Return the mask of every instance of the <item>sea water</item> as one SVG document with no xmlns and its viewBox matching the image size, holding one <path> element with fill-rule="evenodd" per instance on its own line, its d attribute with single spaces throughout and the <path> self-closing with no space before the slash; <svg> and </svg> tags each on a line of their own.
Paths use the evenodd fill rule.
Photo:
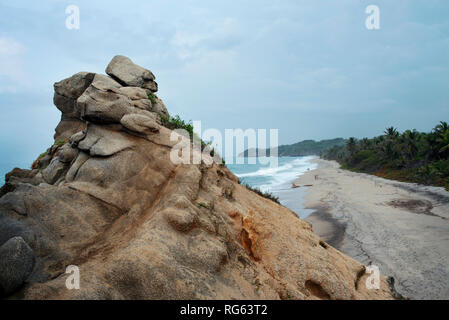
<svg viewBox="0 0 449 320">
<path fill-rule="evenodd" d="M 271 193 L 279 198 L 281 204 L 295 212 L 299 217 L 304 218 L 314 211 L 303 207 L 304 197 L 307 187 L 292 188 L 292 183 L 301 175 L 307 171 L 316 169 L 317 165 L 312 161 L 317 157 L 313 156 L 307 156 L 305 157 L 279 157 L 277 167 L 270 167 L 270 164 L 262 165 L 258 160 L 256 164 L 248 164 L 248 158 L 243 158 L 244 164 L 231 164 L 227 164 L 227 167 L 240 178 L 242 184 L 247 184 L 253 187 L 258 188 L 262 191 Z M 269 161 L 262 161 L 262 163 L 269 163 Z"/>
</svg>

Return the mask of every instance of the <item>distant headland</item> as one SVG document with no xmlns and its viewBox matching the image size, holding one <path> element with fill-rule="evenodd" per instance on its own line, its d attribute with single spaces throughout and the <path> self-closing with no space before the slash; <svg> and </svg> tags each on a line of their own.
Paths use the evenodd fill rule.
<svg viewBox="0 0 449 320">
<path fill-rule="evenodd" d="M 278 147 L 278 156 L 284 157 L 293 156 L 302 156 L 319 155 L 323 153 L 336 146 L 342 146 L 346 145 L 346 139 L 340 138 L 336 138 L 334 139 L 330 139 L 318 141 L 312 140 L 306 140 L 289 145 L 282 145 Z M 250 157 L 261 156 L 270 156 L 270 149 L 265 149 L 251 148 L 246 150 L 238 156 Z"/>
</svg>

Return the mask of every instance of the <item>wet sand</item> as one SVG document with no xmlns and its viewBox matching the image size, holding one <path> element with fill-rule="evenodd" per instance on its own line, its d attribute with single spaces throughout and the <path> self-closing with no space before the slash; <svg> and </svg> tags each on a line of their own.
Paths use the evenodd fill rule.
<svg viewBox="0 0 449 320">
<path fill-rule="evenodd" d="M 449 299 L 449 193 L 442 188 L 426 186 L 383 179 L 375 176 L 342 170 L 336 162 L 317 159 L 318 169 L 310 171 L 299 177 L 296 183 L 301 186 L 308 185 L 306 193 L 304 207 L 316 210 L 306 218 L 312 225 L 315 232 L 321 236 L 323 240 L 365 265 L 371 263 L 378 266 L 382 274 L 396 278 L 396 287 L 400 293 L 412 299 Z"/>
<path fill-rule="evenodd" d="M 315 232 L 318 233 L 323 240 L 335 248 L 340 249 L 345 233 L 345 225 L 332 217 L 327 208 L 322 207 L 320 208 L 313 208 L 316 210 L 304 220 L 306 220 L 312 223 Z"/>
</svg>

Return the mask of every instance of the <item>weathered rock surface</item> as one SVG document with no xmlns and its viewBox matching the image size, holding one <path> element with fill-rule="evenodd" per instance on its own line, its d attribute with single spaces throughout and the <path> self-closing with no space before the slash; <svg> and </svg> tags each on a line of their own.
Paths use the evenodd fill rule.
<svg viewBox="0 0 449 320">
<path fill-rule="evenodd" d="M 100 126 L 94 125 L 88 125 L 87 132 L 85 138 L 79 142 L 78 147 L 79 149 L 88 153 L 92 156 L 110 156 L 115 154 L 123 150 L 128 149 L 134 146 L 133 137 L 129 137 L 117 131 L 115 131 L 110 127 L 108 128 Z"/>
<path fill-rule="evenodd" d="M 158 87 L 155 81 L 155 77 L 152 72 L 139 66 L 134 64 L 130 59 L 124 56 L 116 55 L 109 64 L 106 69 L 107 74 L 121 82 L 127 86 L 136 87 L 140 87 L 148 89 L 153 92 L 157 92 Z"/>
<path fill-rule="evenodd" d="M 325 244 L 313 232 L 309 223 L 301 220 L 291 211 L 256 194 L 239 184 L 238 178 L 224 166 L 207 161 L 199 165 L 174 164 L 170 159 L 170 152 L 177 141 L 170 140 L 172 131 L 160 125 L 160 114 L 169 114 L 159 97 L 154 105 L 146 95 L 149 84 L 155 78 L 149 71 L 135 65 L 125 57 L 114 57 L 107 70 L 114 78 L 82 72 L 55 85 L 55 102 L 64 115 L 83 125 L 74 133 L 74 126 L 59 132 L 65 141 L 55 143 L 35 164 L 32 171 L 15 170 L 8 177 L 0 199 L 0 246 L 11 242 L 21 248 L 21 261 L 27 261 L 19 268 L 11 258 L 1 260 L 3 270 L 16 270 L 4 273 L 2 282 L 7 284 L 3 294 L 11 298 L 20 297 L 27 299 L 389 299 L 393 297 L 386 279 L 382 277 L 380 290 L 368 290 L 365 286 L 364 266 Z M 76 265 L 80 268 L 81 286 L 79 290 L 67 290 L 65 268 L 69 265 Z M 29 268 L 32 255 L 36 259 L 32 273 Z"/>
<path fill-rule="evenodd" d="M 85 72 L 81 72 L 74 75 L 70 78 L 63 80 L 54 84 L 54 88 L 55 92 L 54 97 L 54 103 L 56 106 L 62 113 L 75 118 L 79 118 L 79 113 L 77 113 L 76 102 L 77 98 L 83 93 L 94 79 L 95 74 Z"/>
<path fill-rule="evenodd" d="M 167 117 L 169 116 L 168 110 L 167 109 L 163 102 L 160 98 L 156 97 L 156 102 L 152 107 L 151 111 L 155 112 L 159 114 L 161 114 Z"/>
<path fill-rule="evenodd" d="M 56 107 L 62 112 L 61 121 L 55 130 L 55 140 L 65 139 L 69 137 L 73 134 L 83 129 L 84 122 L 80 120 L 80 110 L 77 106 L 77 100 L 93 81 L 95 74 L 86 72 L 80 72 L 67 79 L 65 79 L 54 84 L 55 91 L 53 100 Z"/>
<path fill-rule="evenodd" d="M 0 295 L 8 295 L 21 286 L 27 279 L 34 267 L 34 255 L 33 251 L 21 237 L 13 237 L 1 246 L 0 247 Z"/>
<path fill-rule="evenodd" d="M 121 124 L 126 128 L 133 131 L 140 133 L 155 133 L 159 132 L 159 128 L 160 126 L 156 123 L 155 119 L 142 115 L 138 114 L 132 114 L 130 115 L 125 115 L 121 120 Z"/>
<path fill-rule="evenodd" d="M 67 167 L 66 163 L 60 161 L 59 157 L 54 157 L 46 168 L 42 170 L 42 174 L 45 181 L 50 184 L 54 184 L 59 180 L 57 179 L 61 178 L 65 171 L 66 171 Z"/>
</svg>

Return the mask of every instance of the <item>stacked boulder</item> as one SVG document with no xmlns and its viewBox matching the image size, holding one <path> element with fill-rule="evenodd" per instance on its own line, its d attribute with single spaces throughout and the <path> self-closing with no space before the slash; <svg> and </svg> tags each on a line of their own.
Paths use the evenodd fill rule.
<svg viewBox="0 0 449 320">
<path fill-rule="evenodd" d="M 79 150 L 89 151 L 91 155 L 108 156 L 130 146 L 121 139 L 98 139 L 102 131 L 94 125 L 110 125 L 117 124 L 137 133 L 155 132 L 161 122 L 161 117 L 170 117 L 163 101 L 153 94 L 157 91 L 157 83 L 152 72 L 134 64 L 129 58 L 119 55 L 114 57 L 107 67 L 106 72 L 109 76 L 95 73 L 81 72 L 54 84 L 54 104 L 62 112 L 61 120 L 55 130 L 55 144 L 46 151 L 33 165 L 33 169 L 42 169 L 31 173 L 35 185 L 41 182 L 52 184 L 62 181 L 69 168 L 72 161 L 77 157 Z M 79 143 L 87 136 L 89 137 L 77 148 Z"/>
<path fill-rule="evenodd" d="M 29 194 L 38 192 L 39 188 L 61 185 L 74 181 L 79 169 L 90 157 L 108 157 L 136 145 L 131 135 L 142 136 L 158 133 L 162 117 L 170 117 L 163 101 L 153 94 L 157 91 L 157 83 L 152 72 L 134 64 L 129 58 L 122 56 L 115 56 L 106 69 L 107 75 L 85 72 L 81 72 L 54 84 L 54 103 L 62 114 L 61 120 L 55 130 L 55 143 L 34 162 L 31 170 L 27 170 L 16 168 L 5 176 L 5 184 L 0 191 L 0 296 L 9 294 L 21 286 L 25 281 L 42 278 L 42 274 L 32 277 L 31 272 L 34 266 L 34 251 L 28 244 L 34 247 L 39 246 L 36 231 L 36 226 L 32 227 L 29 223 L 14 220 L 15 214 L 27 218 L 30 212 L 29 208 L 34 206 L 31 211 L 39 211 Z M 55 247 L 48 237 L 42 237 L 44 246 Z M 32 224 L 39 223 L 34 220 Z M 42 252 L 42 247 L 37 250 Z"/>
<path fill-rule="evenodd" d="M 54 87 L 55 91 L 54 100 L 55 105 L 62 113 L 61 121 L 56 129 L 55 140 L 65 139 L 85 128 L 87 122 L 106 124 L 111 123 L 120 123 L 121 118 L 126 114 L 140 114 L 158 121 L 158 115 L 168 116 L 168 112 L 162 101 L 154 95 L 158 87 L 152 72 L 134 64 L 129 58 L 122 56 L 115 56 L 107 67 L 106 72 L 109 76 L 98 74 L 83 72 L 78 73 L 69 78 L 56 83 Z"/>
</svg>

